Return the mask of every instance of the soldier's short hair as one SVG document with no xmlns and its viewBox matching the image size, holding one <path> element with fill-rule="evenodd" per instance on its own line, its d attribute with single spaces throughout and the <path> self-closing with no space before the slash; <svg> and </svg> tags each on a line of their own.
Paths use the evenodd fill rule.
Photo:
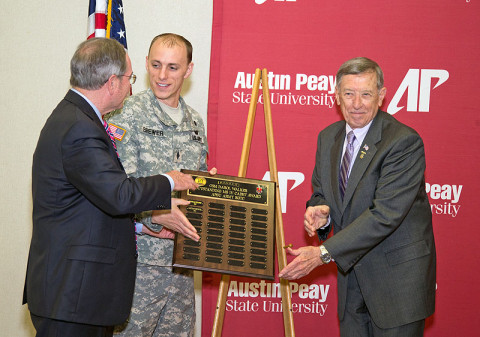
<svg viewBox="0 0 480 337">
<path fill-rule="evenodd" d="M 186 48 L 187 52 L 187 60 L 189 65 L 192 62 L 193 48 L 192 44 L 185 38 L 182 36 L 177 34 L 171 33 L 162 33 L 164 34 L 157 35 L 152 41 L 150 45 L 149 52 L 149 54 L 154 43 L 158 40 L 162 40 L 163 44 L 168 47 L 172 47 L 176 45 L 180 45 L 183 43 Z"/>
</svg>

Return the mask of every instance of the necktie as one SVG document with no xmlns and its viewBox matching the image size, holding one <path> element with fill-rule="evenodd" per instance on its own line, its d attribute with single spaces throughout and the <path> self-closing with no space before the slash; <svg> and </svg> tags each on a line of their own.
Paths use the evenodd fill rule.
<svg viewBox="0 0 480 337">
<path fill-rule="evenodd" d="M 351 166 L 354 150 L 353 144 L 355 140 L 355 136 L 352 130 L 347 135 L 347 144 L 345 152 L 342 160 L 340 174 L 340 191 L 342 199 L 343 200 L 344 195 L 346 188 L 348 180 L 350 167 Z"/>
<path fill-rule="evenodd" d="M 115 138 L 109 127 L 108 123 L 104 120 L 103 121 L 103 125 L 105 129 L 111 140 L 113 146 L 116 152 L 118 159 L 119 157 L 116 145 Z"/>
</svg>

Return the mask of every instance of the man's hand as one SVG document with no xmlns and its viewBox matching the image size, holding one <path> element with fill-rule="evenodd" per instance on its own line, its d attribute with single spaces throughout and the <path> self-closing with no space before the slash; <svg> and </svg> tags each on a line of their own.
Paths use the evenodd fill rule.
<svg viewBox="0 0 480 337">
<path fill-rule="evenodd" d="M 309 274 L 314 268 L 319 266 L 323 264 L 323 263 L 320 257 L 320 251 L 319 247 L 313 246 L 308 246 L 297 249 L 287 248 L 287 252 L 291 255 L 298 256 L 293 260 L 279 273 L 279 277 L 289 280 L 294 280 L 300 278 Z"/>
<path fill-rule="evenodd" d="M 213 176 L 217 174 L 217 168 L 213 167 L 215 168 L 210 169 L 209 174 Z"/>
<path fill-rule="evenodd" d="M 171 230 L 179 233 L 197 242 L 200 238 L 195 228 L 178 208 L 177 205 L 188 205 L 190 202 L 182 199 L 172 198 L 172 202 L 171 209 L 169 213 L 165 213 L 164 211 L 152 211 L 152 223 L 160 224 L 167 228 Z"/>
<path fill-rule="evenodd" d="M 180 191 L 189 189 L 194 190 L 199 187 L 198 186 L 194 181 L 191 175 L 182 173 L 178 171 L 171 171 L 165 174 L 169 175 L 173 180 L 174 182 L 174 191 Z"/>
<path fill-rule="evenodd" d="M 304 227 L 307 233 L 310 237 L 315 236 L 316 230 L 322 227 L 327 224 L 328 219 L 330 210 L 329 206 L 323 205 L 316 206 L 309 206 L 306 211 L 304 215 Z"/>
<path fill-rule="evenodd" d="M 151 236 L 159 238 L 168 239 L 174 239 L 175 235 L 175 233 L 165 227 L 163 228 L 159 231 L 155 231 L 149 228 L 148 226 L 144 225 L 143 225 L 142 229 L 142 233 L 144 233 Z"/>
</svg>

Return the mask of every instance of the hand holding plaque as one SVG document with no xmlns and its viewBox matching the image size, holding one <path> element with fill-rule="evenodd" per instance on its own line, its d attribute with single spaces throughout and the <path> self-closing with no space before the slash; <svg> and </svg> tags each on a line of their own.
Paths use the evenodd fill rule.
<svg viewBox="0 0 480 337">
<path fill-rule="evenodd" d="M 190 202 L 182 199 L 172 198 L 171 210 L 169 212 L 159 211 L 161 212 L 153 211 L 152 214 L 152 223 L 156 223 L 162 225 L 167 228 L 184 236 L 196 241 L 200 239 L 195 228 L 186 217 L 182 211 L 177 206 L 187 206 Z"/>
<path fill-rule="evenodd" d="M 199 187 L 198 186 L 194 181 L 191 176 L 192 175 L 181 173 L 183 172 L 173 171 L 172 169 L 172 171 L 165 173 L 172 178 L 174 182 L 174 191 L 178 191 L 190 189 L 194 190 Z"/>
</svg>

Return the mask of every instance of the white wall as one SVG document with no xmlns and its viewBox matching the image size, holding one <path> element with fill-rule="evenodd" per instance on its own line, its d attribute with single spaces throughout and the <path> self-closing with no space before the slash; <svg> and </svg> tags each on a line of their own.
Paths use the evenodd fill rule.
<svg viewBox="0 0 480 337">
<path fill-rule="evenodd" d="M 31 166 L 32 156 L 39 133 L 46 119 L 69 88 L 69 62 L 77 45 L 86 38 L 88 0 L 75 1 L 47 0 L 28 1 L 2 0 L 0 12 L 0 185 L 0 237 L 2 249 L 0 253 L 0 336 L 30 337 L 34 335 L 26 307 L 21 305 L 26 263 L 32 227 L 31 218 Z M 123 0 L 128 44 L 134 71 L 139 79 L 132 90 L 136 93 L 147 87 L 145 59 L 151 39 L 159 33 L 174 32 L 185 36 L 193 45 L 194 72 L 186 84 L 187 90 L 183 94 L 187 102 L 206 118 L 209 73 L 213 0 Z M 200 336 L 199 321 L 197 320 L 197 336 Z M 202 316 L 197 309 L 198 319 Z"/>
</svg>

